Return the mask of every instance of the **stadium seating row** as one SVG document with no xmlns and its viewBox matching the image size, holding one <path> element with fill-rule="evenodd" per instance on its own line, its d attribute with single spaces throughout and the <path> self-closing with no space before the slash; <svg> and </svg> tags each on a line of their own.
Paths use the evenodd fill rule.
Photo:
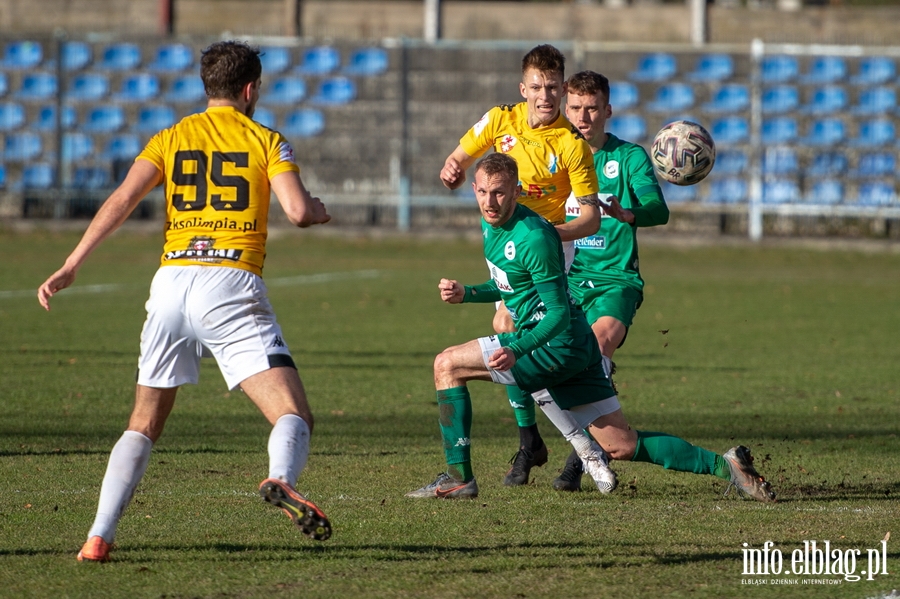
<svg viewBox="0 0 900 599">
<path fill-rule="evenodd" d="M 854 193 L 849 193 L 845 181 L 838 178 L 816 179 L 805 193 L 797 181 L 789 179 L 768 178 L 763 181 L 762 200 L 763 205 L 803 204 L 818 205 L 849 205 L 871 207 L 897 206 L 898 195 L 892 182 L 884 181 L 872 181 L 862 182 L 857 185 Z M 667 203 L 672 204 L 700 201 L 708 203 L 731 205 L 747 203 L 749 195 L 749 185 L 745 177 L 735 176 L 719 176 L 710 180 L 708 186 L 677 186 L 664 183 L 664 193 Z"/>
<path fill-rule="evenodd" d="M 142 67 L 152 72 L 173 73 L 185 71 L 195 66 L 195 50 L 183 44 L 162 44 L 156 48 L 154 58 L 144 65 L 141 47 L 133 43 L 112 43 L 102 48 L 98 57 L 94 59 L 91 45 L 82 41 L 67 41 L 61 45 L 62 67 L 69 72 L 87 69 L 113 71 L 133 71 Z M 340 71 L 347 75 L 367 76 L 380 74 L 386 71 L 388 66 L 388 56 L 385 50 L 375 47 L 366 47 L 353 50 L 342 69 L 340 53 L 336 48 L 329 46 L 317 46 L 302 50 L 299 62 L 295 66 L 290 48 L 275 46 L 261 47 L 264 72 L 270 75 L 279 74 L 290 69 L 297 75 L 326 75 Z M 54 60 L 45 60 L 44 48 L 38 41 L 10 41 L 5 45 L 3 57 L 0 61 L 0 70 L 33 70 L 39 68 L 56 68 Z"/>
<path fill-rule="evenodd" d="M 178 76 L 172 80 L 168 90 L 163 95 L 161 80 L 155 74 L 143 72 L 126 75 L 118 92 L 110 94 L 110 78 L 103 73 L 87 72 L 76 75 L 72 78 L 64 95 L 65 101 L 94 102 L 109 100 L 125 103 L 142 103 L 158 99 L 173 103 L 187 103 L 204 101 L 206 96 L 202 82 L 196 74 Z M 306 82 L 298 76 L 275 77 L 270 84 L 263 84 L 261 97 L 264 103 L 279 104 L 295 104 L 307 98 Z M 23 77 L 21 87 L 12 94 L 12 98 L 21 102 L 42 102 L 55 98 L 58 92 L 58 82 L 55 73 L 35 72 Z M 321 80 L 314 95 L 309 99 L 312 103 L 337 105 L 352 101 L 356 95 L 356 85 L 349 77 L 337 76 Z M 0 96 L 4 96 L 9 86 L 0 84 Z"/>
<path fill-rule="evenodd" d="M 761 66 L 761 78 L 764 83 L 778 83 L 795 82 L 803 84 L 823 84 L 847 81 L 854 85 L 878 85 L 892 82 L 896 77 L 896 64 L 892 58 L 883 56 L 860 57 L 855 73 L 848 78 L 849 68 L 846 59 L 838 56 L 821 56 L 813 58 L 806 72 L 801 74 L 799 58 L 787 55 L 769 55 L 762 58 Z M 629 80 L 643 82 L 666 82 L 679 75 L 676 57 L 671 53 L 659 52 L 641 56 L 635 69 L 629 73 Z M 696 59 L 693 70 L 680 76 L 685 80 L 695 82 L 718 82 L 728 80 L 734 73 L 734 62 L 729 54 L 703 54 Z"/>
</svg>

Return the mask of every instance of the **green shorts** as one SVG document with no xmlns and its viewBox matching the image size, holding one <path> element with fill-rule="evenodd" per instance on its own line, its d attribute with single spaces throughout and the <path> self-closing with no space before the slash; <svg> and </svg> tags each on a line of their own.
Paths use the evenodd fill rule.
<svg viewBox="0 0 900 599">
<path fill-rule="evenodd" d="M 615 392 L 603 368 L 601 355 L 595 337 L 591 334 L 573 338 L 556 338 L 519 359 L 509 372 L 491 371 L 492 379 L 499 383 L 518 386 L 526 394 L 548 389 L 560 407 L 564 409 L 592 403 L 614 396 Z M 519 337 L 519 333 L 501 333 L 490 337 L 479 339 L 487 363 L 489 357 L 497 348 L 508 345 Z"/>
<path fill-rule="evenodd" d="M 642 304 L 643 296 L 642 292 L 628 286 L 616 285 L 599 285 L 593 286 L 588 282 L 584 282 L 579 286 L 571 286 L 570 291 L 572 296 L 585 313 L 588 322 L 592 324 L 604 316 L 610 316 L 622 322 L 626 328 L 631 326 L 637 311 Z"/>
</svg>

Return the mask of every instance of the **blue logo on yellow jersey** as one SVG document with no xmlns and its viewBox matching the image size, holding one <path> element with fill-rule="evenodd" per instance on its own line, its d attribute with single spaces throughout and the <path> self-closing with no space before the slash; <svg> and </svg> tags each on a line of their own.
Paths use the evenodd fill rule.
<svg viewBox="0 0 900 599">
<path fill-rule="evenodd" d="M 559 170 L 558 163 L 558 157 L 552 153 L 550 156 L 550 160 L 548 165 L 548 169 L 551 175 L 555 175 Z"/>
</svg>

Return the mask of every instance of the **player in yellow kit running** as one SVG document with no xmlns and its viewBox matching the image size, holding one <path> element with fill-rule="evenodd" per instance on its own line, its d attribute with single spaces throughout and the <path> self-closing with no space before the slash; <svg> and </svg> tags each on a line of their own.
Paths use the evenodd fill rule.
<svg viewBox="0 0 900 599">
<path fill-rule="evenodd" d="M 304 188 L 291 146 L 282 135 L 251 120 L 262 83 L 259 50 L 239 42 L 219 42 L 204 50 L 201 61 L 201 76 L 209 100 L 206 111 L 189 117 L 154 136 L 132 166 L 121 186 L 107 199 L 63 267 L 48 278 L 37 291 L 40 304 L 49 311 L 50 297 L 73 283 L 77 272 L 91 252 L 120 226 L 152 188 L 163 184 L 166 198 L 165 244 L 160 267 L 152 282 L 141 343 L 135 403 L 127 429 L 112 450 L 101 489 L 97 515 L 77 559 L 107 562 L 119 520 L 147 468 L 152 446 L 161 435 L 180 385 L 198 382 L 201 353 L 214 356 L 229 388 L 241 388 L 273 426 L 268 442 L 269 476 L 259 485 L 262 498 L 283 510 L 305 534 L 320 541 L 329 538 L 332 528 L 323 511 L 293 488 L 307 461 L 313 420 L 302 384 L 269 301 L 262 277 L 270 193 L 274 192 L 289 219 L 295 226 L 306 227 L 331 220 L 322 203 Z"/>
</svg>

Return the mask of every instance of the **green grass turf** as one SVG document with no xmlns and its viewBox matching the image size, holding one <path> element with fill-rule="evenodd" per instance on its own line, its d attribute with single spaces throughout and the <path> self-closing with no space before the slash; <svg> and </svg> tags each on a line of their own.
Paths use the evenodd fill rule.
<svg viewBox="0 0 900 599">
<path fill-rule="evenodd" d="M 569 452 L 544 418 L 538 419 L 552 452 L 549 465 L 533 471 L 534 485 L 509 490 L 500 483 L 518 438 L 502 388 L 474 382 L 473 460 L 482 494 L 476 501 L 411 501 L 402 494 L 428 482 L 443 468 L 431 371 L 433 356 L 446 346 L 489 333 L 491 306 L 446 306 L 437 299 L 436 284 L 442 276 L 475 283 L 487 277 L 477 241 L 458 239 L 382 239 L 293 231 L 270 240 L 266 271 L 270 295 L 309 394 L 316 419 L 311 458 L 298 486 L 327 512 L 335 526 L 333 539 L 319 544 L 297 534 L 279 511 L 261 502 L 255 490 L 267 471 L 267 424 L 240 392 L 228 392 L 213 362 L 203 365 L 201 385 L 184 387 L 138 492 L 120 524 L 113 564 L 80 564 L 74 558 L 92 520 L 109 450 L 121 433 L 130 410 L 143 306 L 158 258 L 160 236 L 130 232 L 112 237 L 85 265 L 75 286 L 117 285 L 104 292 L 62 292 L 48 315 L 39 308 L 32 292 L 61 262 L 79 238 L 74 233 L 0 233 L 0 597 L 719 597 L 758 596 L 876 597 L 900 587 L 898 423 L 900 419 L 900 257 L 889 254 L 760 247 L 682 247 L 652 244 L 641 249 L 647 296 L 625 345 L 615 356 L 623 410 L 637 429 L 668 431 L 717 452 L 746 443 L 780 496 L 773 506 L 722 495 L 727 484 L 712 477 L 670 472 L 648 464 L 616 463 L 621 487 L 609 497 L 592 490 L 562 495 L 549 487 Z M 773 541 L 789 567 L 791 553 L 809 539 L 863 552 L 856 570 L 865 569 L 865 549 L 876 548 L 889 531 L 887 576 L 830 586 L 775 586 L 776 579 L 819 579 L 823 576 L 743 576 L 742 547 Z M 765 588 L 741 583 L 766 581 Z"/>
</svg>

